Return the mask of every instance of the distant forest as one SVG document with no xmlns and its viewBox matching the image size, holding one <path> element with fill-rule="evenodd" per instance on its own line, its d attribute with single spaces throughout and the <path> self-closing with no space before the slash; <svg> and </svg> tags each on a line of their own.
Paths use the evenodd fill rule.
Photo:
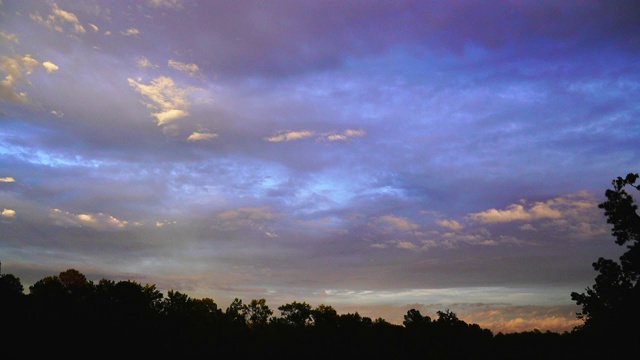
<svg viewBox="0 0 640 360">
<path fill-rule="evenodd" d="M 354 313 L 339 314 L 332 306 L 323 304 L 314 308 L 305 302 L 294 302 L 278 306 L 281 316 L 276 316 L 264 299 L 252 299 L 248 304 L 237 298 L 224 311 L 210 298 L 196 299 L 177 291 L 169 290 L 166 296 L 153 285 L 103 279 L 95 283 L 73 268 L 52 276 L 48 276 L 32 284 L 27 295 L 19 278 L 11 274 L 0 274 L 0 335 L 3 358 L 33 357 L 78 358 L 157 358 L 195 356 L 199 358 L 244 358 L 253 357 L 287 359 L 331 359 L 338 358 L 397 359 L 416 356 L 426 359 L 562 359 L 628 356 L 638 352 L 640 313 L 640 246 L 640 221 L 635 200 L 625 189 L 640 190 L 637 173 L 612 181 L 613 188 L 605 192 L 607 200 L 598 206 L 604 210 L 617 244 L 626 246 L 627 251 L 617 261 L 601 258 L 592 265 L 598 274 L 592 287 L 588 287 L 585 293 L 572 293 L 571 297 L 583 310 L 576 316 L 584 321 L 582 325 L 563 333 L 533 331 L 520 333 L 496 334 L 475 324 L 468 324 L 448 310 L 438 311 L 434 319 L 412 308 L 404 316 L 403 325 L 394 325 L 381 318 L 373 319 Z"/>
</svg>

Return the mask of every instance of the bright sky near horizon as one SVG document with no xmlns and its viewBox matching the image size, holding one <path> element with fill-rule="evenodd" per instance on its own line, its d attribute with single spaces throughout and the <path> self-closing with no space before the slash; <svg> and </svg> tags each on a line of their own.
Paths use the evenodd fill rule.
<svg viewBox="0 0 640 360">
<path fill-rule="evenodd" d="M 293 301 L 333 305 L 340 313 L 353 312 L 398 323 L 411 307 L 433 317 L 436 311 L 450 309 L 464 320 L 497 331 L 569 330 L 578 323 L 570 293 L 592 285 L 596 274 L 591 265 L 600 256 L 617 259 L 624 249 L 614 244 L 599 204 L 612 179 L 640 169 L 640 2 L 631 1 L 351 1 L 206 1 L 184 0 L 117 1 L 1 1 L 0 10 L 0 257 L 3 272 L 19 276 L 26 287 L 45 276 L 75 267 L 90 279 L 131 279 L 199 297 L 211 297 L 224 309 L 236 297 L 246 300 L 265 298 L 272 309 Z"/>
</svg>

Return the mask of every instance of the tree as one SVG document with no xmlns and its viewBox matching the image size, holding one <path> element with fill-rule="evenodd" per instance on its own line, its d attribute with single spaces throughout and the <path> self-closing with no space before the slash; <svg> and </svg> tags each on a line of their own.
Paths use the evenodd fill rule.
<svg viewBox="0 0 640 360">
<path fill-rule="evenodd" d="M 313 320 L 314 326 L 328 328 L 337 326 L 339 317 L 336 310 L 330 305 L 321 304 L 316 307 L 311 313 Z"/>
<path fill-rule="evenodd" d="M 431 323 L 431 318 L 428 316 L 423 316 L 419 310 L 413 309 L 409 309 L 404 317 L 403 325 L 409 329 L 420 329 L 426 326 Z"/>
<path fill-rule="evenodd" d="M 242 300 L 238 298 L 235 298 L 225 311 L 225 315 L 230 322 L 237 325 L 246 325 L 246 320 L 245 316 L 244 307 Z"/>
<path fill-rule="evenodd" d="M 292 303 L 283 305 L 277 308 L 281 311 L 283 321 L 285 324 L 297 327 L 302 327 L 308 325 L 311 320 L 312 310 L 311 305 L 305 302 L 300 303 L 295 301 Z"/>
<path fill-rule="evenodd" d="M 260 327 L 266 325 L 273 312 L 266 304 L 266 300 L 264 299 L 252 299 L 250 303 L 244 306 L 245 319 L 247 319 L 249 327 L 254 328 Z"/>
<path fill-rule="evenodd" d="M 11 274 L 0 274 L 0 298 L 3 302 L 8 301 L 16 301 L 20 299 L 24 294 L 23 293 L 24 289 L 19 278 Z"/>
<path fill-rule="evenodd" d="M 640 217 L 637 213 L 638 207 L 632 195 L 627 192 L 628 187 L 640 191 L 640 185 L 635 185 L 640 175 L 630 173 L 625 178 L 619 177 L 612 181 L 613 189 L 606 190 L 605 195 L 607 200 L 599 205 L 599 208 L 604 209 L 607 222 L 612 225 L 611 233 L 616 238 L 615 242 L 619 245 L 626 245 L 627 250 L 620 258 L 620 263 L 600 257 L 593 265 L 594 269 L 599 272 L 592 287 L 586 288 L 586 293 L 571 293 L 571 297 L 577 304 L 582 306 L 582 311 L 576 315 L 585 322 L 576 329 L 598 336 L 613 336 L 617 337 L 632 335 L 625 329 L 636 329 L 640 316 L 638 305 L 640 301 L 640 286 L 638 282 L 640 272 Z M 637 330 L 632 333 L 637 334 Z"/>
</svg>

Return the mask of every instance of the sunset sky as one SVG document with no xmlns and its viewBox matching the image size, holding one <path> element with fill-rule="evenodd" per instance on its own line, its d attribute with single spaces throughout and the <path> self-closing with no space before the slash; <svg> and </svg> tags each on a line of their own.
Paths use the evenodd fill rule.
<svg viewBox="0 0 640 360">
<path fill-rule="evenodd" d="M 212 297 L 224 310 L 236 296 L 246 302 L 264 297 L 271 308 L 295 301 L 331 305 L 340 313 L 353 312 L 399 324 L 411 307 L 435 318 L 435 311 L 450 309 L 462 319 L 497 332 L 540 330 L 565 331 L 580 323 L 570 293 L 593 285 L 596 274 L 591 265 L 600 256 L 616 259 L 625 250 L 615 244 L 599 204 L 614 178 L 640 171 L 640 1 L 596 1 L 180 1 L 37 1 L 1 0 L 0 9 L 0 257 L 3 272 L 19 276 L 25 288 L 42 278 L 74 267 L 95 282 L 102 278 L 156 284 L 161 291 L 177 290 L 197 298 Z"/>
</svg>

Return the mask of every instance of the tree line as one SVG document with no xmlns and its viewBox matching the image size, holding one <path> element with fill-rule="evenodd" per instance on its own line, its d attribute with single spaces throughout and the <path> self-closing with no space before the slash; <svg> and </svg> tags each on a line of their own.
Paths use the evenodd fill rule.
<svg viewBox="0 0 640 360">
<path fill-rule="evenodd" d="M 613 180 L 613 188 L 605 192 L 607 200 L 598 206 L 603 209 L 618 244 L 628 246 L 619 262 L 601 258 L 592 265 L 598 273 L 595 285 L 586 289 L 586 293 L 572 293 L 571 298 L 583 308 L 576 316 L 584 321 L 582 325 L 563 333 L 533 331 L 520 333 L 496 334 L 475 324 L 468 324 L 450 310 L 438 311 L 433 318 L 415 309 L 408 310 L 401 325 L 392 324 L 381 318 L 373 319 L 354 313 L 339 314 L 331 305 L 321 304 L 313 308 L 309 303 L 296 301 L 277 307 L 281 315 L 276 316 L 264 299 L 253 299 L 246 303 L 237 297 L 224 311 L 212 298 L 193 298 L 182 292 L 170 290 L 165 295 L 152 285 L 129 280 L 121 281 L 102 279 L 95 283 L 76 269 L 68 269 L 56 275 L 47 276 L 31 285 L 27 295 L 19 278 L 11 274 L 0 274 L 0 337 L 4 354 L 74 358 L 196 356 L 206 358 L 224 357 L 333 358 L 338 356 L 381 359 L 392 359 L 410 356 L 438 359 L 558 359 L 635 353 L 635 342 L 638 338 L 640 255 L 637 244 L 640 239 L 640 217 L 633 197 L 626 188 L 640 189 L 636 184 L 638 173 Z M 33 344 L 20 350 L 17 344 Z"/>
</svg>

